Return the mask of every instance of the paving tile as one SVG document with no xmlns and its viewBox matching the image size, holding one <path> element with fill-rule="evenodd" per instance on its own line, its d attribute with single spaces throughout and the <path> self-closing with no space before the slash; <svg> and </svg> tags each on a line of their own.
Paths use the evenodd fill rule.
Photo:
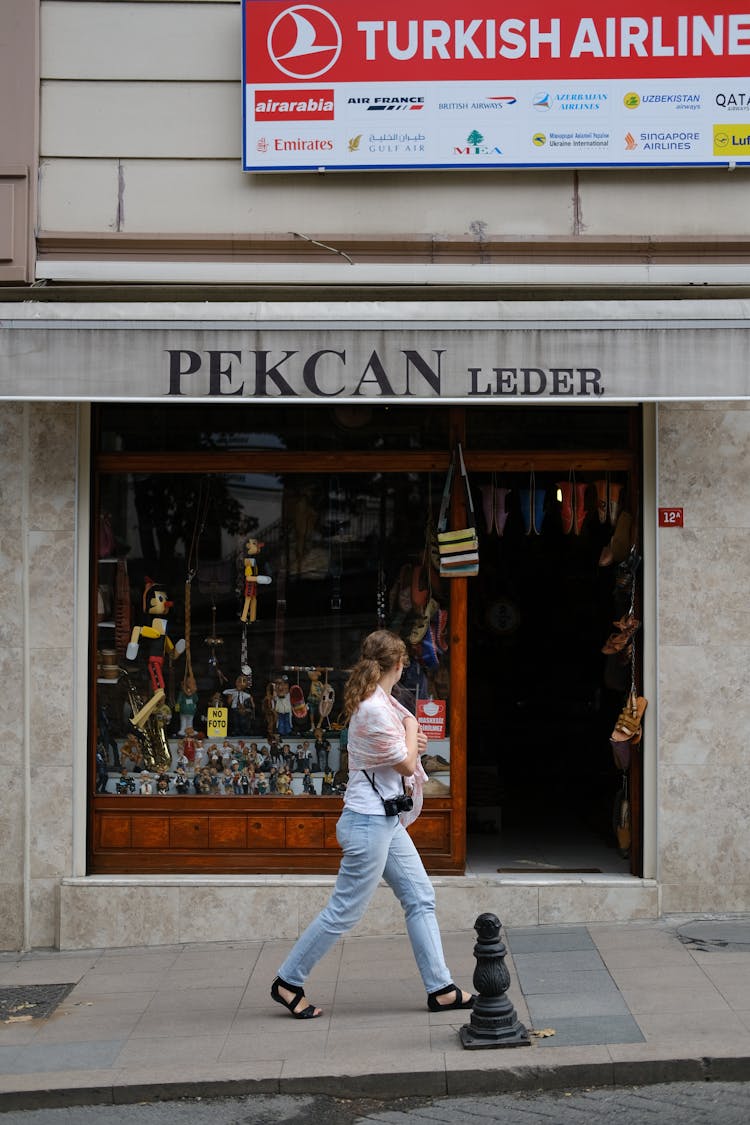
<svg viewBox="0 0 750 1125">
<path fill-rule="evenodd" d="M 731 1009 L 724 998 L 713 987 L 707 986 L 688 988 L 622 988 L 621 992 L 631 1012 L 636 1016 L 660 1013 L 673 1016 L 694 1012 L 722 1012 L 729 1013 Z"/>
<path fill-rule="evenodd" d="M 79 981 L 72 994 L 76 999 L 86 996 L 98 995 L 102 996 L 131 991 L 149 991 L 154 992 L 159 989 L 164 975 L 158 971 L 144 971 L 136 973 L 125 973 L 121 974 L 114 971 L 100 972 L 98 967 L 94 967 Z"/>
<path fill-rule="evenodd" d="M 12 1071 L 15 1067 L 16 1060 L 20 1057 L 22 1050 L 28 1049 L 25 1045 L 19 1042 L 15 1042 L 11 1045 L 6 1045 L 0 1039 L 0 1073 L 7 1073 Z"/>
<path fill-rule="evenodd" d="M 710 983 L 702 972 L 694 966 L 688 965 L 625 967 L 610 967 L 610 973 L 620 988 L 639 988 L 654 987 L 660 990 L 669 989 L 681 989 L 695 987 L 710 987 Z"/>
<path fill-rule="evenodd" d="M 556 1035 L 536 1040 L 537 1046 L 542 1049 L 575 1045 L 599 1045 L 644 1042 L 645 1037 L 638 1024 L 630 1014 L 610 1015 L 603 1014 L 584 1016 L 556 1017 L 548 1025 L 555 1030 Z"/>
<path fill-rule="evenodd" d="M 608 968 L 632 968 L 677 967 L 692 968 L 695 972 L 696 966 L 689 952 L 682 945 L 675 948 L 657 945 L 648 947 L 625 947 L 617 946 L 612 949 L 597 947 L 602 959 Z"/>
<path fill-rule="evenodd" d="M 0 973 L 0 984 L 4 987 L 32 984 L 55 984 L 76 983 L 82 980 L 88 972 L 93 970 L 93 964 L 88 960 L 72 961 L 63 961 L 51 960 L 40 964 L 32 960 L 25 960 L 6 967 Z"/>
<path fill-rule="evenodd" d="M 649 1043 L 653 1044 L 660 1053 L 668 1043 L 687 1044 L 700 1040 L 702 1053 L 707 1053 L 707 1042 L 711 1042 L 713 1051 L 717 1050 L 722 1042 L 733 1044 L 736 1049 L 743 1045 L 742 1050 L 750 1049 L 750 1037 L 744 1024 L 733 1011 L 712 1011 L 703 1009 L 698 1011 L 684 1011 L 676 1013 L 662 1012 L 637 1014 L 636 1018 Z"/>
<path fill-rule="evenodd" d="M 221 1063 L 268 1060 L 281 1062 L 288 1059 L 301 1058 L 322 1057 L 326 1055 L 327 1032 L 326 1026 L 319 1027 L 320 1021 L 307 1021 L 308 1032 L 291 1040 L 285 1032 L 279 1031 L 260 1035 L 255 1031 L 248 1030 L 244 1033 L 232 1030 L 224 1041 L 218 1056 Z M 311 1026 L 311 1022 L 317 1024 L 314 1033 Z"/>
<path fill-rule="evenodd" d="M 139 1012 L 124 1012 L 119 1016 L 110 1012 L 104 1018 L 73 1016 L 56 1021 L 46 1021 L 44 1026 L 39 1029 L 35 1042 L 42 1044 L 52 1044 L 77 1043 L 111 1039 L 126 1039 L 132 1034 L 141 1016 Z"/>
<path fill-rule="evenodd" d="M 227 1011 L 233 1011 L 239 1004 L 243 994 L 243 988 L 225 987 L 197 988 L 190 990 L 169 991 L 160 989 L 154 996 L 148 1008 L 149 1011 L 171 1012 Z"/>
<path fill-rule="evenodd" d="M 228 1033 L 233 1023 L 234 1011 L 207 1011 L 201 1010 L 193 1012 L 155 1011 L 150 1010 L 141 1016 L 129 1035 L 130 1040 L 162 1037 L 187 1039 L 200 1034 L 211 1040 L 217 1037 L 223 1039 Z"/>
<path fill-rule="evenodd" d="M 123 1047 L 123 1040 L 100 1040 L 95 1042 L 40 1044 L 33 1043 L 23 1048 L 21 1054 L 12 1062 L 14 1072 L 18 1074 L 67 1070 L 93 1070 L 111 1066 Z"/>
<path fill-rule="evenodd" d="M 544 952 L 523 954 L 514 954 L 513 959 L 519 978 L 523 984 L 524 974 L 527 970 L 534 973 L 547 972 L 570 972 L 588 970 L 602 970 L 602 961 L 598 953 L 594 948 L 590 950 L 579 950 L 561 951 L 557 953 Z"/>
<path fill-rule="evenodd" d="M 627 1004 L 619 993 L 604 995 L 590 994 L 584 995 L 544 994 L 528 997 L 527 1001 L 530 1015 L 535 1026 L 563 1017 L 581 1017 L 605 1015 L 622 1015 L 629 1014 Z"/>
<path fill-rule="evenodd" d="M 595 993 L 603 995 L 620 995 L 617 986 L 609 973 L 604 969 L 568 973 L 558 972 L 549 972 L 536 974 L 529 972 L 524 973 L 523 982 L 523 994 L 528 997 L 541 993 L 564 993 L 570 995 L 581 995 Z"/>
<path fill-rule="evenodd" d="M 179 1063 L 190 1069 L 197 1060 L 201 1066 L 209 1066 L 217 1061 L 225 1040 L 223 1036 L 215 1040 L 210 1037 L 163 1037 L 128 1039 L 121 1047 L 114 1061 L 117 1066 L 126 1068 L 135 1065 L 153 1068 L 154 1076 L 166 1081 L 170 1074 L 164 1069 L 168 1064 Z"/>
<path fill-rule="evenodd" d="M 0 1023 L 0 1050 L 19 1045 L 29 1043 L 34 1040 L 45 1025 L 45 1021 L 32 1020 L 15 1023 Z M 0 1071 L 2 1066 L 0 1061 Z"/>
<path fill-rule="evenodd" d="M 518 954 L 573 951 L 578 950 L 592 950 L 596 948 L 592 939 L 585 927 L 579 927 L 574 929 L 549 932 L 543 929 L 539 932 L 532 932 L 520 933 L 514 930 L 508 933 L 508 944 L 514 957 Z"/>
</svg>

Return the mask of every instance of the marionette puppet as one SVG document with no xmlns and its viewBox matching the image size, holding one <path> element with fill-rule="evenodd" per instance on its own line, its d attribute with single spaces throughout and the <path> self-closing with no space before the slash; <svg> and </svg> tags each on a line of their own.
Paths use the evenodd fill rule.
<svg viewBox="0 0 750 1125">
<path fill-rule="evenodd" d="M 264 545 L 255 537 L 249 537 L 245 544 L 244 573 L 244 602 L 240 620 L 244 622 L 255 622 L 257 615 L 257 586 L 271 584 L 271 577 L 259 574 L 257 556 L 260 550 Z"/>
<path fill-rule="evenodd" d="M 126 659 L 133 661 L 138 657 L 141 644 L 145 639 L 148 656 L 148 670 L 152 688 L 152 696 L 137 713 L 131 717 L 130 722 L 136 728 L 143 729 L 149 717 L 165 701 L 164 662 L 165 656 L 172 662 L 185 651 L 185 640 L 180 640 L 175 645 L 167 635 L 167 615 L 172 605 L 163 586 L 147 577 L 142 600 L 143 610 L 147 623 L 134 627 L 126 652 Z"/>
<path fill-rule="evenodd" d="M 225 704 L 229 709 L 229 733 L 235 736 L 240 734 L 247 735 L 251 733 L 252 723 L 255 716 L 255 704 L 250 690 L 252 675 L 241 674 L 236 677 L 234 688 L 224 689 L 223 694 Z"/>
<path fill-rule="evenodd" d="M 281 735 L 289 735 L 292 730 L 292 705 L 290 697 L 290 684 L 285 678 L 279 678 L 274 683 L 275 692 L 274 706 L 276 721 L 276 732 Z"/>
<path fill-rule="evenodd" d="M 181 736 L 186 734 L 188 730 L 195 731 L 192 725 L 199 706 L 199 698 L 195 678 L 191 673 L 187 673 L 182 681 L 181 688 L 177 696 L 176 708 L 180 716 L 180 725 L 178 733 Z"/>
</svg>

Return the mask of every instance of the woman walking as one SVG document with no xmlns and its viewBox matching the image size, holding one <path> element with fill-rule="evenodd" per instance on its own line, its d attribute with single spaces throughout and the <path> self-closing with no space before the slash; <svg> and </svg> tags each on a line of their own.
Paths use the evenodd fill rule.
<svg viewBox="0 0 750 1125">
<path fill-rule="evenodd" d="M 385 879 L 404 908 L 408 935 L 427 994 L 428 1009 L 434 1011 L 471 1008 L 475 998 L 454 985 L 445 962 L 435 911 L 434 891 L 415 846 L 405 828 L 421 811 L 424 774 L 418 757 L 426 748 L 426 739 L 413 715 L 391 696 L 406 663 L 406 645 L 396 634 L 379 629 L 365 637 L 360 658 L 353 669 L 345 689 L 345 710 L 350 717 L 348 746 L 350 775 L 344 798 L 344 809 L 337 825 L 337 839 L 344 853 L 335 886 L 328 904 L 302 934 L 273 981 L 270 995 L 298 1019 L 316 1018 L 323 1013 L 305 998 L 303 984 L 315 964 L 362 918 L 381 878 Z"/>
</svg>

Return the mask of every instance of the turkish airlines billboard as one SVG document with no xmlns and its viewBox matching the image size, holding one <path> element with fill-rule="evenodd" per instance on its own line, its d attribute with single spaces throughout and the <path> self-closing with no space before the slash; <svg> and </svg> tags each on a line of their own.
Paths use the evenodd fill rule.
<svg viewBox="0 0 750 1125">
<path fill-rule="evenodd" d="M 344 0 L 292 4 L 287 0 L 243 0 L 243 167 L 249 171 L 297 171 L 430 168 L 722 166 L 750 165 L 750 0 L 733 3 L 692 0 L 606 0 L 597 6 L 577 0 L 564 4 L 533 0 L 510 6 L 497 0 L 474 0 L 463 15 L 447 0 L 381 0 L 365 4 Z"/>
</svg>

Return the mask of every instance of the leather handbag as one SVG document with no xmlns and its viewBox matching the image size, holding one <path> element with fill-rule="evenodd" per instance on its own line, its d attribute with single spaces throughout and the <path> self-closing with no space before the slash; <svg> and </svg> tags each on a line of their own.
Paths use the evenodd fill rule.
<svg viewBox="0 0 750 1125">
<path fill-rule="evenodd" d="M 473 504 L 461 446 L 459 442 L 453 453 L 445 482 L 437 528 L 437 536 L 440 564 L 439 574 L 444 577 L 464 577 L 477 575 L 479 570 L 479 552 Z M 456 530 L 448 530 L 448 522 L 452 490 L 456 475 L 456 468 L 461 479 L 465 493 L 467 525 Z"/>
</svg>

